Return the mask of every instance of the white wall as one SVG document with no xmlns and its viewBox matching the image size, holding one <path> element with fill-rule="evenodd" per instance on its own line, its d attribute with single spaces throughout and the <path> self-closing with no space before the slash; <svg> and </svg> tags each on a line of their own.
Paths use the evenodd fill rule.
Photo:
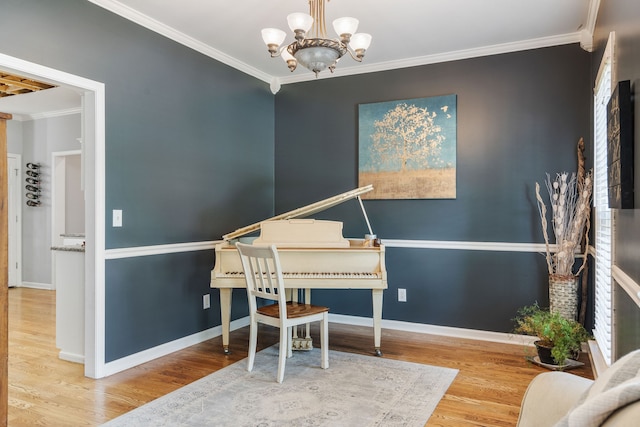
<svg viewBox="0 0 640 427">
<path fill-rule="evenodd" d="M 85 234 L 85 211 L 84 194 L 81 188 L 81 175 L 82 171 L 81 160 L 81 155 L 66 155 L 65 164 L 65 234 Z"/>
<path fill-rule="evenodd" d="M 23 121 L 9 121 L 7 134 L 8 140 L 8 152 L 22 155 L 23 163 L 40 163 L 41 196 L 41 207 L 27 207 L 25 196 L 22 201 L 22 253 L 23 259 L 22 280 L 24 284 L 36 286 L 51 286 L 51 187 L 51 153 L 57 151 L 79 150 L 81 146 L 77 139 L 81 137 L 81 115 L 77 113 L 67 115 Z"/>
<path fill-rule="evenodd" d="M 22 154 L 23 127 L 23 122 L 15 120 L 7 120 L 7 152 L 11 154 Z"/>
</svg>

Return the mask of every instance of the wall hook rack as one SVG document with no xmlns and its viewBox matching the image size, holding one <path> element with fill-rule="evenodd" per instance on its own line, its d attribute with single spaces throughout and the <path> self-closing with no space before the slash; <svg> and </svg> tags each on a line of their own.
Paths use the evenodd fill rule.
<svg viewBox="0 0 640 427">
<path fill-rule="evenodd" d="M 27 176 L 26 180 L 27 184 L 25 187 L 27 191 L 26 194 L 27 199 L 26 204 L 31 207 L 36 207 L 41 205 L 40 198 L 41 194 L 40 179 L 40 163 L 32 163 L 30 162 L 26 164 L 27 169 L 26 172 Z"/>
</svg>

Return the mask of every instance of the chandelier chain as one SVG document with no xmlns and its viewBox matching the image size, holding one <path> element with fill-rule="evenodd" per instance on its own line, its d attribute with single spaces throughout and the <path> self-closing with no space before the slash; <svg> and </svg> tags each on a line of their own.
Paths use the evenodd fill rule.
<svg viewBox="0 0 640 427">
<path fill-rule="evenodd" d="M 314 17 L 314 22 L 310 31 L 313 38 L 327 38 L 326 30 L 325 11 L 325 0 L 309 0 L 310 15 Z"/>
</svg>

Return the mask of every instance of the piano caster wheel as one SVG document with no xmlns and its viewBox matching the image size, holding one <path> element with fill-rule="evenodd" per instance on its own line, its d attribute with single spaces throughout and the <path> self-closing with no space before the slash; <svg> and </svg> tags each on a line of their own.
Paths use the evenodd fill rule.
<svg viewBox="0 0 640 427">
<path fill-rule="evenodd" d="M 229 355 L 230 353 L 230 352 L 229 348 L 225 346 L 223 350 L 225 355 Z"/>
<path fill-rule="evenodd" d="M 379 357 L 382 357 L 382 353 L 380 349 L 378 348 L 376 348 L 375 351 L 375 355 Z"/>
</svg>

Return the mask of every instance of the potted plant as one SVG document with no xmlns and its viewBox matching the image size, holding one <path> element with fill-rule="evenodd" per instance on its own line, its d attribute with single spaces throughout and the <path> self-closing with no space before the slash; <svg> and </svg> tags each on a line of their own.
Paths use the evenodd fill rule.
<svg viewBox="0 0 640 427">
<path fill-rule="evenodd" d="M 545 182 L 549 197 L 551 227 L 555 243 L 553 247 L 547 228 L 547 207 L 540 193 L 540 185 L 536 182 L 535 187 L 537 201 L 546 249 L 546 259 L 549 277 L 549 286 L 550 308 L 551 312 L 559 312 L 566 318 L 575 320 L 577 316 L 577 277 L 585 266 L 587 258 L 585 253 L 583 257 L 583 261 L 578 270 L 574 273 L 575 252 L 579 250 L 582 239 L 586 238 L 585 251 L 588 247 L 588 236 L 590 221 L 591 202 L 593 178 L 591 171 L 586 172 L 581 168 L 579 174 L 557 173 L 554 178 L 548 174 Z"/>
<path fill-rule="evenodd" d="M 558 313 L 540 307 L 536 302 L 535 304 L 520 309 L 517 316 L 514 320 L 516 324 L 514 332 L 539 337 L 535 343 L 541 363 L 556 365 L 564 365 L 567 359 L 576 359 L 581 349 L 581 344 L 589 339 L 589 335 L 585 329 L 579 322 L 565 317 Z"/>
</svg>

